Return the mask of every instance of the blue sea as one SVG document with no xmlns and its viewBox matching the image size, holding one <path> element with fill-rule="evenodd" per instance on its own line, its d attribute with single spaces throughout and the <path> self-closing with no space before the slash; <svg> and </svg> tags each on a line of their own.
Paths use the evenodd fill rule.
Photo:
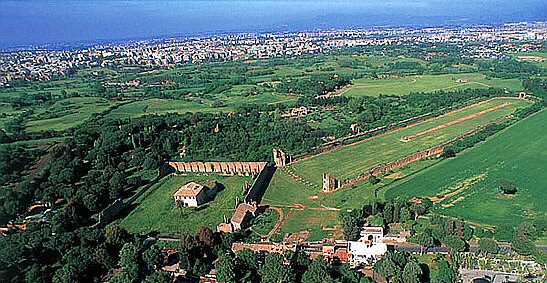
<svg viewBox="0 0 547 283">
<path fill-rule="evenodd" d="M 466 0 L 462 1 L 440 0 L 383 1 L 379 0 L 345 1 L 339 0 L 311 1 L 307 0 L 279 1 L 254 0 L 250 1 L 213 0 L 205 1 L 167 1 L 57 0 L 43 1 L 39 0 L 11 1 L 0 0 L 0 47 L 87 42 L 98 42 L 131 39 L 140 39 L 169 36 L 183 36 L 218 33 L 253 31 L 284 31 L 381 26 L 433 26 L 477 24 L 496 24 L 510 22 L 535 21 L 547 21 L 547 1 L 527 0 L 522 1 L 512 0 Z"/>
</svg>

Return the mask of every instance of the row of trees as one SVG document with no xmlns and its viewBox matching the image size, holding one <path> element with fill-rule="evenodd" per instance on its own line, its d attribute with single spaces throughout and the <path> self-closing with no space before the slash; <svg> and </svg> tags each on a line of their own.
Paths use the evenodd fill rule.
<svg viewBox="0 0 547 283">
<path fill-rule="evenodd" d="M 339 215 L 342 225 L 343 235 L 346 240 L 353 241 L 357 240 L 359 237 L 359 230 L 365 223 L 366 220 L 370 226 L 378 226 L 383 227 L 387 232 L 389 229 L 389 224 L 398 223 L 404 223 L 417 220 L 418 216 L 426 214 L 432 206 L 432 202 L 428 199 L 425 199 L 420 202 L 398 201 L 390 200 L 384 203 L 378 202 L 374 202 L 371 204 L 364 205 L 362 209 L 354 209 L 349 212 L 343 212 Z"/>
</svg>

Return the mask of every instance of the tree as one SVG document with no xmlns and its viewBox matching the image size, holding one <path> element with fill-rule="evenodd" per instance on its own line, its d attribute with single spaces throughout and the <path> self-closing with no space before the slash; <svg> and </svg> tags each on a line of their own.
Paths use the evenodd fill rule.
<svg viewBox="0 0 547 283">
<path fill-rule="evenodd" d="M 374 266 L 374 270 L 379 274 L 387 279 L 389 279 L 395 276 L 400 273 L 400 269 L 389 257 L 385 256 L 378 260 Z"/>
<path fill-rule="evenodd" d="M 405 266 L 402 273 L 402 279 L 403 277 L 405 283 L 419 283 L 420 281 L 420 276 L 422 275 L 422 271 L 418 263 L 414 261 L 409 261 Z"/>
<path fill-rule="evenodd" d="M 342 222 L 342 227 L 344 238 L 348 241 L 354 241 L 358 239 L 360 235 L 360 228 L 359 221 L 355 218 L 348 215 L 347 215 L 343 217 Z"/>
<path fill-rule="evenodd" d="M 524 235 L 518 234 L 513 237 L 513 238 L 511 242 L 511 246 L 513 250 L 522 255 L 533 255 L 536 250 L 536 248 L 532 240 Z"/>
<path fill-rule="evenodd" d="M 33 264 L 29 270 L 25 273 L 25 282 L 30 283 L 36 283 L 47 282 L 45 274 L 42 271 L 41 266 L 37 264 Z"/>
<path fill-rule="evenodd" d="M 424 204 L 422 203 L 414 203 L 410 206 L 410 210 L 413 212 L 414 216 L 414 220 L 416 221 L 419 215 L 423 215 L 427 210 Z"/>
<path fill-rule="evenodd" d="M 341 282 L 344 283 L 359 283 L 361 277 L 360 274 L 351 269 L 350 265 L 346 263 L 340 267 L 340 272 L 342 276 L 341 278 Z"/>
<path fill-rule="evenodd" d="M 235 282 L 236 277 L 235 270 L 235 262 L 233 258 L 227 254 L 221 253 L 217 262 L 215 266 L 217 270 L 216 276 L 219 283 L 220 282 Z"/>
<path fill-rule="evenodd" d="M 302 283 L 321 283 L 334 282 L 330 276 L 329 271 L 329 264 L 322 258 L 324 257 L 318 256 L 308 267 L 308 268 L 302 277 Z"/>
<path fill-rule="evenodd" d="M 399 219 L 401 222 L 405 222 L 412 219 L 412 216 L 410 211 L 409 208 L 405 207 L 402 207 L 400 211 Z"/>
<path fill-rule="evenodd" d="M 198 258 L 197 258 L 193 265 L 192 272 L 194 274 L 201 276 L 205 275 L 208 269 L 208 266 Z"/>
<path fill-rule="evenodd" d="M 119 197 L 123 192 L 125 187 L 125 177 L 123 173 L 119 171 L 116 171 L 112 176 L 109 181 L 110 189 L 109 194 L 111 199 L 115 199 Z"/>
<path fill-rule="evenodd" d="M 457 282 L 457 273 L 455 270 L 451 268 L 446 260 L 442 259 L 436 263 L 437 268 L 438 272 L 437 279 L 440 282 L 446 283 L 450 283 Z"/>
<path fill-rule="evenodd" d="M 213 240 L 213 232 L 210 228 L 206 227 L 202 226 L 204 227 L 201 227 L 197 234 L 199 240 L 206 244 L 206 245 L 210 246 Z"/>
<path fill-rule="evenodd" d="M 259 256 L 257 253 L 249 249 L 243 249 L 241 250 L 236 252 L 236 259 L 240 270 L 241 269 L 245 269 L 256 272 L 258 270 Z"/>
<path fill-rule="evenodd" d="M 387 202 L 385 205 L 383 212 L 384 216 L 384 218 L 388 224 L 391 223 L 393 223 L 394 219 L 393 215 L 394 213 L 394 206 L 392 202 Z"/>
<path fill-rule="evenodd" d="M 96 212 L 98 209 L 98 199 L 96 195 L 92 194 L 87 194 L 89 195 L 84 196 L 83 201 L 84 206 L 91 212 Z"/>
<path fill-rule="evenodd" d="M 115 247 L 119 248 L 124 244 L 127 239 L 129 235 L 129 233 L 123 228 L 118 225 L 110 225 L 106 230 L 106 243 Z"/>
<path fill-rule="evenodd" d="M 186 271 L 190 271 L 191 266 L 190 255 L 190 254 L 186 245 L 180 245 L 179 254 L 179 268 Z"/>
<path fill-rule="evenodd" d="M 259 270 L 259 274 L 260 274 L 262 278 L 262 282 L 271 283 L 275 283 L 292 282 L 292 271 L 290 266 L 283 264 L 283 255 L 276 253 L 269 253 L 265 258 L 264 263 Z"/>
<path fill-rule="evenodd" d="M 466 242 L 459 237 L 455 235 L 451 235 L 446 237 L 445 238 L 443 241 L 446 245 L 454 251 L 460 252 L 465 251 L 466 247 Z"/>
<path fill-rule="evenodd" d="M 421 249 L 421 253 L 423 253 L 423 247 L 430 247 L 434 246 L 435 243 L 433 237 L 429 234 L 424 232 L 424 233 L 417 234 L 412 240 L 416 243 L 422 246 Z"/>
<path fill-rule="evenodd" d="M 375 176 L 373 175 L 372 175 L 367 179 L 369 179 L 369 183 L 372 185 L 374 185 L 380 182 L 381 180 Z"/>
<path fill-rule="evenodd" d="M 153 273 L 144 280 L 144 283 L 168 283 L 172 282 L 172 276 L 168 273 L 164 271 L 160 270 Z"/>
<path fill-rule="evenodd" d="M 503 194 L 515 194 L 517 191 L 516 186 L 514 181 L 504 179 L 499 181 L 500 185 L 500 187 L 499 187 Z"/>
<path fill-rule="evenodd" d="M 492 239 L 487 238 L 483 238 L 479 240 L 479 246 L 480 250 L 486 253 L 497 254 L 499 251 L 499 245 Z"/>
<path fill-rule="evenodd" d="M 130 266 L 130 265 L 138 263 L 139 257 L 139 249 L 136 244 L 130 243 L 125 243 L 120 252 L 120 258 L 119 265 L 123 267 Z"/>
<path fill-rule="evenodd" d="M 109 270 L 114 267 L 115 263 L 115 261 L 105 248 L 100 248 L 95 251 L 93 259 L 100 264 L 104 265 L 105 268 Z"/>
<path fill-rule="evenodd" d="M 451 158 L 456 156 L 456 155 L 453 149 L 446 147 L 445 147 L 442 154 L 441 155 L 442 157 L 447 158 Z"/>
<path fill-rule="evenodd" d="M 154 269 L 157 269 L 160 264 L 161 264 L 163 259 L 160 251 L 158 247 L 156 246 L 151 246 L 150 248 L 143 253 L 143 258 L 146 263 Z"/>
</svg>

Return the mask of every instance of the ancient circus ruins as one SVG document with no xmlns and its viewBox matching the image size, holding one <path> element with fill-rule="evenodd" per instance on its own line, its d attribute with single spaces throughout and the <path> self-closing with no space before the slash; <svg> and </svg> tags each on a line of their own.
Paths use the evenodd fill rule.
<svg viewBox="0 0 547 283">
<path fill-rule="evenodd" d="M 367 179 L 372 176 L 376 176 L 419 160 L 434 155 L 441 154 L 446 146 L 452 144 L 458 140 L 462 139 L 484 129 L 488 125 L 484 125 L 457 137 L 440 145 L 421 151 L 415 153 L 393 162 L 388 163 L 377 167 L 354 178 L 345 180 L 337 180 L 332 174 L 328 173 L 323 174 L 322 192 L 329 193 L 356 183 Z M 491 123 L 499 121 L 499 119 Z"/>
</svg>

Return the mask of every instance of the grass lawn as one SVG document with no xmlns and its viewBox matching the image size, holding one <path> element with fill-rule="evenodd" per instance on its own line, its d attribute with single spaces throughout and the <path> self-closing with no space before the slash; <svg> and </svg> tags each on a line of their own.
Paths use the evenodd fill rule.
<svg viewBox="0 0 547 283">
<path fill-rule="evenodd" d="M 267 235 L 274 227 L 279 218 L 279 212 L 273 209 L 269 208 L 255 218 L 251 220 L 252 230 L 260 235 Z"/>
<path fill-rule="evenodd" d="M 375 199 L 384 199 L 384 194 L 391 183 L 399 183 L 399 179 L 414 175 L 422 171 L 429 166 L 438 162 L 434 159 L 416 162 L 397 169 L 391 174 L 380 177 L 382 181 L 374 186 L 366 181 L 360 182 L 338 191 L 327 194 L 320 192 L 322 179 L 321 174 L 325 172 L 330 172 L 341 178 L 349 178 L 374 167 L 441 143 L 490 121 L 513 112 L 516 108 L 528 105 L 529 102 L 510 99 L 497 99 L 490 102 L 435 119 L 427 122 L 334 150 L 330 152 L 308 159 L 296 162 L 284 168 L 277 169 L 263 199 L 263 203 L 281 207 L 289 205 L 298 205 L 299 209 L 294 209 L 282 227 L 281 233 L 302 231 L 307 229 L 312 231 L 311 237 L 317 239 L 330 233 L 321 229 L 322 225 L 332 227 L 338 224 L 337 216 L 339 212 L 332 209 L 352 209 L 358 207 Z M 443 128 L 437 131 L 405 143 L 398 141 L 400 137 L 425 130 L 473 113 L 499 105 L 508 101 L 514 102 L 509 106 L 498 109 L 466 121 Z M 300 182 L 294 179 L 289 175 L 290 170 L 309 181 L 311 185 Z"/>
<path fill-rule="evenodd" d="M 128 216 L 120 220 L 119 224 L 130 232 L 135 233 L 146 233 L 154 231 L 169 233 L 189 233 L 196 234 L 200 227 L 205 226 L 215 230 L 217 225 L 223 221 L 223 215 L 230 217 L 233 213 L 235 206 L 235 197 L 244 198 L 242 187 L 245 181 L 251 182 L 251 178 L 238 176 L 226 177 L 217 175 L 201 176 L 196 175 L 182 176 L 170 175 L 163 178 L 146 193 L 137 200 L 135 209 L 130 212 Z M 201 181 L 215 180 L 225 186 L 223 190 L 217 193 L 215 199 L 205 204 L 198 208 L 176 208 L 173 198 L 173 194 L 183 185 L 189 182 L 194 181 L 198 182 Z"/>
<path fill-rule="evenodd" d="M 354 80 L 352 86 L 344 95 L 357 97 L 360 96 L 377 96 L 380 94 L 391 95 L 395 94 L 400 95 L 405 95 L 411 92 L 430 92 L 442 90 L 450 91 L 469 88 L 486 88 L 493 87 L 506 88 L 510 90 L 517 91 L 522 90 L 522 86 L 519 79 L 497 79 L 499 78 L 486 79 L 485 75 L 478 73 L 465 73 L 463 74 L 429 75 L 421 75 L 390 79 L 373 79 L 365 78 Z M 467 82 L 457 82 L 456 79 L 462 79 Z"/>
<path fill-rule="evenodd" d="M 447 160 L 397 182 L 386 192 L 386 196 L 404 198 L 442 195 L 460 189 L 460 191 L 435 205 L 434 212 L 462 218 L 471 221 L 495 226 L 505 222 L 515 226 L 519 225 L 523 220 L 531 220 L 540 217 L 546 217 L 547 209 L 545 202 L 547 198 L 547 152 L 544 147 L 547 143 L 547 111 L 544 110 L 520 122 L 515 124 L 472 148 L 463 152 L 453 159 Z M 513 196 L 505 196 L 500 193 L 499 184 L 500 179 L 507 179 L 515 182 L 518 192 Z"/>
<path fill-rule="evenodd" d="M 318 186 L 322 184 L 322 174 L 328 172 L 341 179 L 354 177 L 375 167 L 401 158 L 418 151 L 438 145 L 459 135 L 472 130 L 493 120 L 511 113 L 517 108 L 529 105 L 530 102 L 512 99 L 496 99 L 491 101 L 416 125 L 336 149 L 320 155 L 291 164 L 290 168 L 299 176 Z M 505 103 L 510 101 L 512 104 L 486 113 L 480 116 L 460 122 L 406 142 L 399 141 L 401 137 L 420 132 L 471 114 Z"/>
<path fill-rule="evenodd" d="M 106 110 L 115 103 L 102 98 L 92 97 L 75 97 L 73 98 L 65 99 L 58 101 L 51 106 L 47 108 L 36 111 L 36 113 L 30 117 L 29 121 L 26 124 L 26 129 L 28 132 L 47 131 L 51 130 L 56 131 L 62 131 L 79 125 L 86 121 L 92 114 L 101 112 Z"/>
</svg>

